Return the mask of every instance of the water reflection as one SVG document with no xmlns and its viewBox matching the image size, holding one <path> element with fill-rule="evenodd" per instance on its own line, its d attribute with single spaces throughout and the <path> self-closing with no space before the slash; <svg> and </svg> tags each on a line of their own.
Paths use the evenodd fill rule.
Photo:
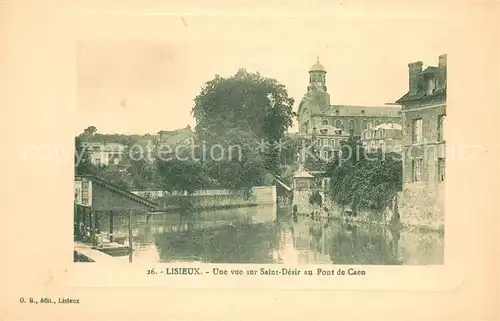
<svg viewBox="0 0 500 321">
<path fill-rule="evenodd" d="M 373 265 L 416 264 L 443 264 L 443 236 L 437 233 L 412 230 L 402 230 L 396 227 L 365 224 L 346 224 L 332 220 L 313 220 L 308 217 L 295 217 L 286 213 L 279 213 L 277 220 L 269 206 L 249 209 L 226 210 L 210 212 L 160 215 L 146 221 L 137 219 L 134 224 L 135 260 L 141 260 L 169 262 L 173 261 L 219 263 L 232 263 L 331 264 L 369 264 Z M 118 231 L 126 232 L 124 224 L 118 223 Z"/>
</svg>

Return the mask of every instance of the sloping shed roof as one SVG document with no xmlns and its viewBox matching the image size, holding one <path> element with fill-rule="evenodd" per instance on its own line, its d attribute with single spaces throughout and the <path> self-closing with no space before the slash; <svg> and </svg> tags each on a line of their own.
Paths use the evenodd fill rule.
<svg viewBox="0 0 500 321">
<path fill-rule="evenodd" d="M 104 180 L 93 175 L 75 175 L 75 178 L 85 178 L 89 180 L 93 183 L 101 186 L 132 201 L 140 204 L 150 209 L 157 208 L 159 205 L 147 199 L 142 197 L 123 189 L 116 186 Z M 109 208 L 109 210 L 113 210 L 113 208 Z"/>
</svg>

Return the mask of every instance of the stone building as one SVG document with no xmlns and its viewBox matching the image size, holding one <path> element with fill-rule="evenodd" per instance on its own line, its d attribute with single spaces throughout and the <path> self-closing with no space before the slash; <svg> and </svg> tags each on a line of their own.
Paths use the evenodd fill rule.
<svg viewBox="0 0 500 321">
<path fill-rule="evenodd" d="M 124 152 L 127 147 L 123 144 L 119 143 L 107 142 L 85 142 L 81 145 L 89 151 L 91 163 L 98 166 L 119 165 L 124 159 Z"/>
<path fill-rule="evenodd" d="M 309 72 L 309 83 L 306 93 L 300 103 L 298 110 L 299 136 L 302 141 L 314 142 L 319 145 L 320 149 L 319 154 L 323 156 L 332 155 L 340 146 L 340 141 L 352 134 L 358 136 L 367 128 L 390 122 L 400 124 L 401 122 L 401 106 L 385 106 L 381 107 L 369 106 L 333 105 L 330 102 L 330 96 L 327 90 L 326 81 L 326 77 L 327 71 L 318 59 L 316 63 L 312 66 Z"/>
<path fill-rule="evenodd" d="M 393 152 L 400 153 L 402 150 L 402 127 L 400 124 L 390 123 L 385 123 L 374 127 L 368 128 L 362 132 L 361 139 L 364 149 L 370 151 L 374 151 L 380 149 L 385 152 Z"/>
<path fill-rule="evenodd" d="M 444 125 L 446 114 L 446 90 L 447 84 L 446 71 L 447 67 L 446 60 L 446 55 L 440 55 L 437 67 L 431 65 L 423 70 L 423 65 L 421 61 L 408 64 L 409 70 L 409 91 L 395 103 L 402 105 L 403 117 L 403 203 L 402 219 L 426 225 L 430 224 L 439 226 L 444 223 L 444 193 L 445 167 L 446 163 Z"/>
</svg>

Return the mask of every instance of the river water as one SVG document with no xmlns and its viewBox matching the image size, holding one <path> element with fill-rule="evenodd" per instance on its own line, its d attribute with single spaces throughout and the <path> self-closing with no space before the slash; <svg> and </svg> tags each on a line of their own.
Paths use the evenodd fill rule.
<svg viewBox="0 0 500 321">
<path fill-rule="evenodd" d="M 287 264 L 348 264 L 395 265 L 399 264 L 412 265 L 437 265 L 444 263 L 444 236 L 436 232 L 394 228 L 372 224 L 342 224 L 338 221 L 325 219 L 313 220 L 308 217 L 298 217 L 295 221 L 288 210 L 279 210 L 277 217 L 273 212 L 273 206 L 263 206 L 253 208 L 219 210 L 202 212 L 152 215 L 147 221 L 145 217 L 136 217 L 133 221 L 134 261 L 151 262 L 251 263 L 256 264 L 274 263 Z M 128 227 L 128 220 L 117 218 L 114 224 L 115 235 L 127 235 Z M 108 230 L 107 223 L 103 222 L 103 231 Z"/>
</svg>

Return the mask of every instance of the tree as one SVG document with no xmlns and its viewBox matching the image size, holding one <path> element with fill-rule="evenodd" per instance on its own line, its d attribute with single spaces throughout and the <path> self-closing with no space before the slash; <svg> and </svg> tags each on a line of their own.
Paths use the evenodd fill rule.
<svg viewBox="0 0 500 321">
<path fill-rule="evenodd" d="M 153 187 L 155 180 L 155 171 L 154 164 L 153 160 L 148 159 L 148 156 L 146 152 L 142 150 L 138 150 L 131 148 L 131 144 L 125 146 L 126 147 L 123 154 L 125 158 L 124 162 L 128 165 L 127 168 L 127 173 L 130 177 L 132 184 L 133 188 L 141 189 L 145 189 Z"/>
<path fill-rule="evenodd" d="M 345 162 L 333 162 L 327 172 L 331 179 L 329 194 L 332 199 L 336 202 L 343 205 L 354 204 L 362 208 L 369 209 L 380 210 L 389 205 L 394 196 L 397 191 L 401 190 L 402 184 L 402 163 L 399 156 L 393 153 L 385 154 L 380 151 L 376 153 L 368 155 L 363 154 L 357 161 L 355 157 Z"/>
<path fill-rule="evenodd" d="M 77 136 L 75 139 L 75 151 L 74 158 L 75 174 L 78 175 L 92 174 L 95 170 L 95 166 L 91 162 L 90 154 L 83 144 L 81 138 Z"/>
<path fill-rule="evenodd" d="M 84 128 L 84 133 L 82 134 L 93 137 L 97 132 L 97 128 L 94 126 L 90 126 L 85 129 Z"/>
<path fill-rule="evenodd" d="M 285 139 L 285 134 L 288 128 L 292 126 L 292 119 L 294 115 L 292 109 L 294 101 L 288 94 L 285 87 L 274 79 L 265 78 L 256 73 L 249 73 L 241 68 L 233 77 L 225 78 L 218 76 L 206 83 L 201 92 L 195 99 L 195 105 L 192 111 L 197 123 L 196 131 L 201 140 L 209 140 L 213 137 L 223 137 L 230 130 L 236 129 L 253 134 L 257 140 L 273 144 Z M 264 167 L 269 170 L 277 170 L 279 163 L 279 150 L 270 146 L 263 152 L 265 159 Z"/>
<path fill-rule="evenodd" d="M 323 203 L 321 193 L 320 195 L 319 191 L 315 191 L 310 195 L 309 199 L 309 203 L 314 206 L 314 205 L 318 206 L 322 206 Z"/>
</svg>

